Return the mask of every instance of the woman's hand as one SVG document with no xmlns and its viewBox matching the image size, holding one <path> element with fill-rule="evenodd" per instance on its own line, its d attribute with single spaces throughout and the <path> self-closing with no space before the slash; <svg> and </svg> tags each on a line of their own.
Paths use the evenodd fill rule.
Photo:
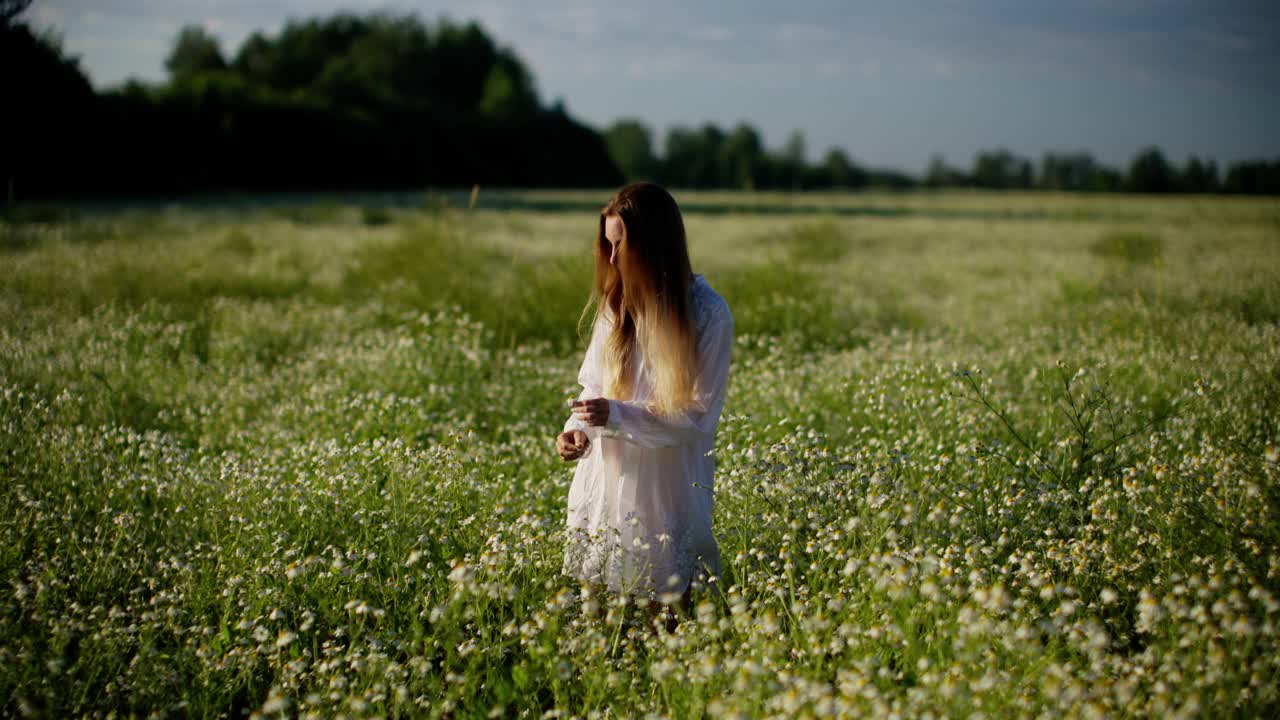
<svg viewBox="0 0 1280 720">
<path fill-rule="evenodd" d="M 562 432 L 557 438 L 557 450 L 564 461 L 572 461 L 580 458 L 589 450 L 590 440 L 586 433 L 580 430 Z"/>
<path fill-rule="evenodd" d="M 574 417 L 590 426 L 605 426 L 608 420 L 610 408 L 609 401 L 604 398 L 594 398 L 596 399 L 579 400 L 573 401 L 572 408 Z"/>
</svg>

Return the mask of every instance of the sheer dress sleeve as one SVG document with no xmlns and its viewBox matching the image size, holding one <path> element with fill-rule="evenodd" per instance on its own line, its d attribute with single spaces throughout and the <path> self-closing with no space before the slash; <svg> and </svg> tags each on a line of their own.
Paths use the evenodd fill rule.
<svg viewBox="0 0 1280 720">
<path fill-rule="evenodd" d="M 582 388 L 577 399 L 581 400 L 597 398 L 603 396 L 603 345 L 606 339 L 609 327 L 607 319 L 602 316 L 594 323 L 591 339 L 578 375 L 578 381 Z M 587 433 L 594 447 L 600 428 L 590 427 L 585 422 L 578 419 L 571 412 L 564 426 L 564 431 L 581 430 Z M 589 447 L 588 454 L 592 451 Z"/>
<path fill-rule="evenodd" d="M 603 436 L 620 438 L 639 446 L 650 448 L 680 446 L 713 437 L 725 401 L 734 331 L 734 319 L 727 306 L 720 301 L 714 308 L 706 326 L 699 336 L 697 352 L 699 366 L 696 387 L 695 408 L 675 417 L 665 417 L 653 413 L 642 405 L 629 401 L 611 399 L 607 422 L 602 432 Z"/>
</svg>

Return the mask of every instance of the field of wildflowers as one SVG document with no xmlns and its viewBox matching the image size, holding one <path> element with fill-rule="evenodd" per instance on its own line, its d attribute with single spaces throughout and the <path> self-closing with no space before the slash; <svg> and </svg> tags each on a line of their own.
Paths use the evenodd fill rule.
<svg viewBox="0 0 1280 720">
<path fill-rule="evenodd" d="M 1274 716 L 1280 709 L 1280 208 L 1269 200 L 1096 198 L 1037 195 L 789 196 L 682 195 L 695 266 L 735 310 L 738 331 L 728 405 L 719 431 L 715 523 L 725 568 L 673 627 L 650 628 L 634 598 L 586 596 L 560 572 L 569 468 L 553 452 L 583 348 L 576 330 L 591 267 L 595 195 L 533 195 L 521 209 L 374 208 L 351 205 L 11 213 L 0 226 L 0 708 L 4 716 L 841 717 L 1115 717 Z"/>
</svg>

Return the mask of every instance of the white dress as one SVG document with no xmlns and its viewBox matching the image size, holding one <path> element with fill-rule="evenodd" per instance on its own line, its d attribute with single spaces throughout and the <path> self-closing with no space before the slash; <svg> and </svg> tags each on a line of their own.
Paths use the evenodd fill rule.
<svg viewBox="0 0 1280 720">
<path fill-rule="evenodd" d="M 643 406 L 652 394 L 651 376 L 642 354 L 637 358 L 633 400 L 609 399 L 609 414 L 605 427 L 590 427 L 571 416 L 564 430 L 584 430 L 592 441 L 587 453 L 578 462 L 569 492 L 564 572 L 585 581 L 603 585 L 614 591 L 635 594 L 683 593 L 693 579 L 720 574 L 719 550 L 711 527 L 714 483 L 714 437 L 725 399 L 735 321 L 726 303 L 699 275 L 695 275 L 692 290 L 692 318 L 697 339 L 697 380 L 695 394 L 697 408 L 673 419 L 653 414 Z M 612 326 L 610 318 L 598 318 L 578 379 L 583 389 L 578 399 L 603 398 L 603 348 Z"/>
</svg>

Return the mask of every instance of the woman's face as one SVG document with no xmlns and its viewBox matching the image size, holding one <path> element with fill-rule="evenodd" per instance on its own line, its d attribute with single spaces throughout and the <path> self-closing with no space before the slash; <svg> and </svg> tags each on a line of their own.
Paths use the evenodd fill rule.
<svg viewBox="0 0 1280 720">
<path fill-rule="evenodd" d="M 623 241 L 625 233 L 625 226 L 618 215 L 608 215 L 605 220 L 605 235 L 607 240 L 610 244 L 610 253 L 609 262 L 616 268 L 621 257 L 621 245 Z"/>
</svg>

